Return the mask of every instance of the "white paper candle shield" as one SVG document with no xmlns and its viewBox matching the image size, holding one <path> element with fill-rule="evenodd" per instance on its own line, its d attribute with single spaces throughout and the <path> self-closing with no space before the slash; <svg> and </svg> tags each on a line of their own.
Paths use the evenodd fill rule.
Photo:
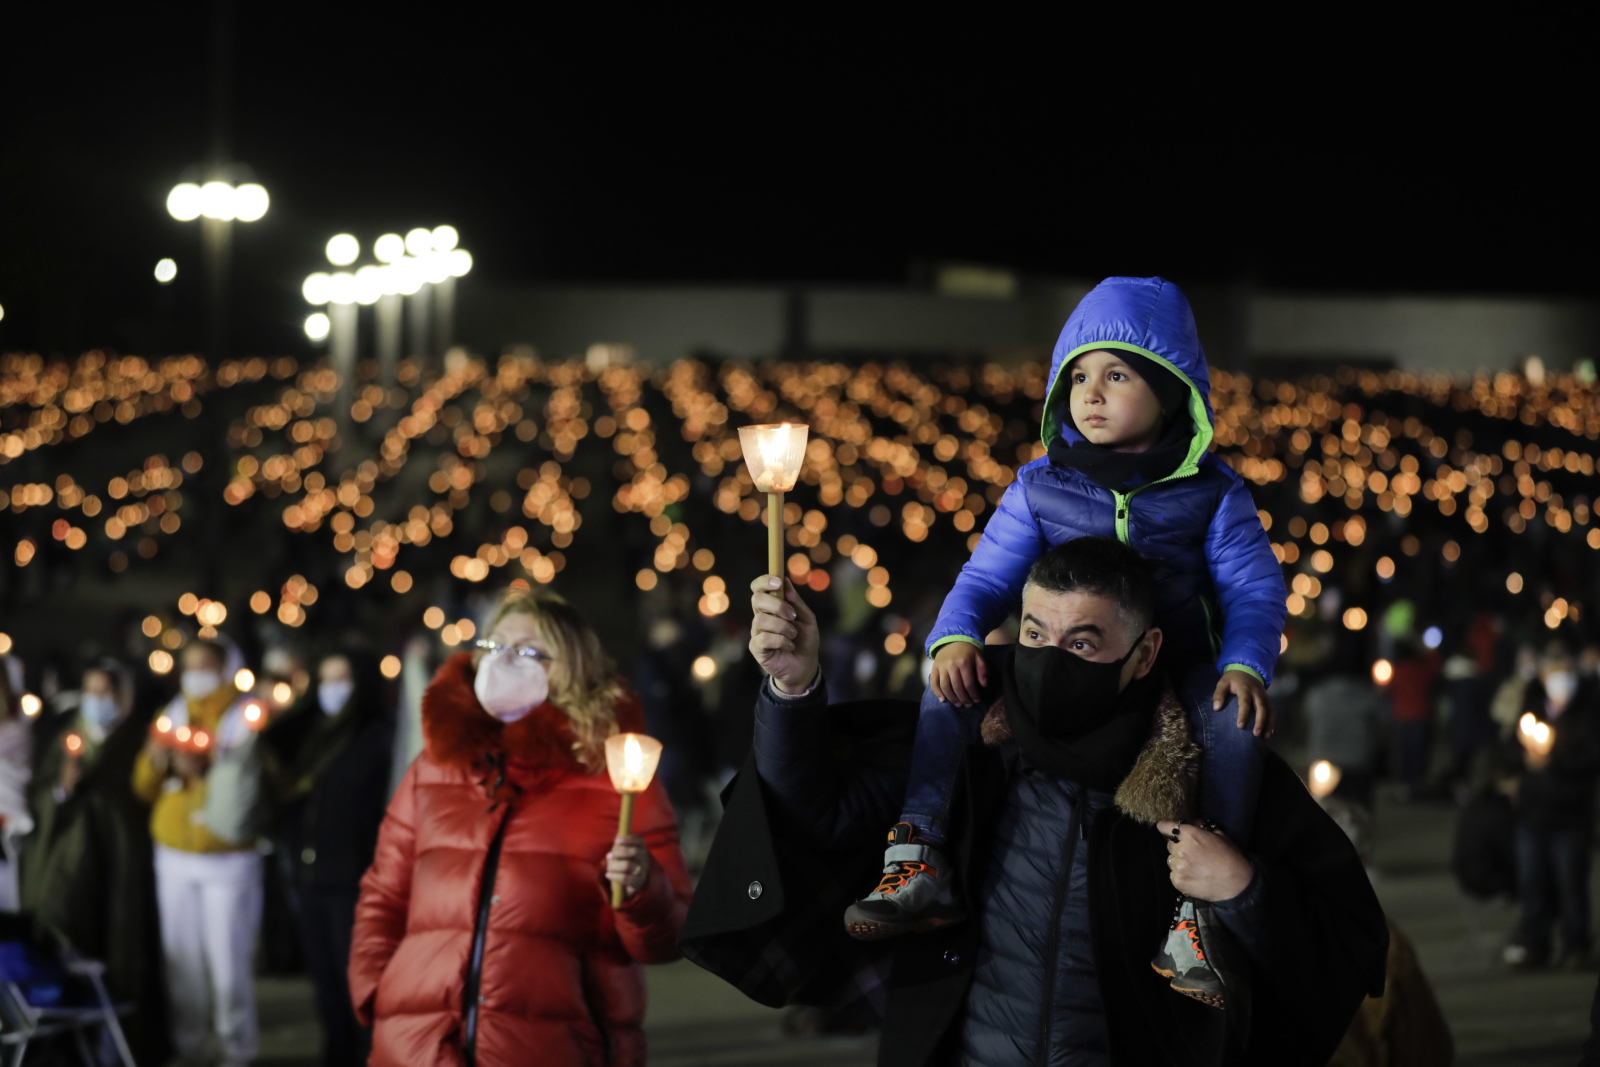
<svg viewBox="0 0 1600 1067">
<path fill-rule="evenodd" d="M 620 733 L 607 739 L 605 745 L 607 768 L 614 788 L 620 793 L 640 793 L 648 787 L 656 771 L 662 751 L 662 743 L 646 735 L 634 733 Z"/>
<path fill-rule="evenodd" d="M 741 445 L 745 461 L 756 490 L 763 493 L 783 493 L 794 489 L 803 463 L 809 428 L 802 424 L 784 423 L 746 426 L 739 429 Z"/>
</svg>

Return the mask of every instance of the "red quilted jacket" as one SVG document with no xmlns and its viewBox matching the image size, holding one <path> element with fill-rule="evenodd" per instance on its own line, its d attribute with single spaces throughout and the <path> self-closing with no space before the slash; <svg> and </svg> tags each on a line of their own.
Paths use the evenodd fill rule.
<svg viewBox="0 0 1600 1067">
<path fill-rule="evenodd" d="M 423 697 L 426 749 L 412 766 L 387 810 L 373 864 L 361 883 L 348 978 L 356 1015 L 375 1029 L 371 1065 L 463 1065 L 469 1030 L 478 1067 L 536 1062 L 553 1067 L 645 1064 L 645 981 L 640 964 L 674 960 L 691 890 L 670 805 L 658 783 L 637 799 L 633 826 L 651 850 L 650 876 L 646 887 L 614 912 L 601 871 L 616 830 L 620 801 L 605 773 L 587 774 L 571 754 L 566 714 L 548 703 L 508 727 L 489 716 L 475 699 L 470 655 L 461 652 L 446 662 Z M 623 730 L 639 730 L 642 714 L 631 695 L 617 711 Z M 486 912 L 481 949 L 474 953 L 479 914 Z M 484 885 L 497 838 L 499 845 L 492 884 Z M 478 1010 L 463 1002 L 474 985 Z"/>
</svg>

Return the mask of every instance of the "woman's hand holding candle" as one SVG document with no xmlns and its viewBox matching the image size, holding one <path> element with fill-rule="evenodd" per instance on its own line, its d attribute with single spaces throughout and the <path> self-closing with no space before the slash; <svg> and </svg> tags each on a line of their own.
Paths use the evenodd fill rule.
<svg viewBox="0 0 1600 1067">
<path fill-rule="evenodd" d="M 613 848 L 606 856 L 605 878 L 615 884 L 620 884 L 624 899 L 630 899 L 645 887 L 649 876 L 649 852 L 642 838 L 634 835 L 616 837 Z"/>
</svg>

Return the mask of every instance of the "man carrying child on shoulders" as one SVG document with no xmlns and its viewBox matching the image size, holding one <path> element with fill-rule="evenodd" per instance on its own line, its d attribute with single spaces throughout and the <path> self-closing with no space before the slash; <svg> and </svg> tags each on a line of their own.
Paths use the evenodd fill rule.
<svg viewBox="0 0 1600 1067">
<path fill-rule="evenodd" d="M 878 701 L 829 707 L 818 664 L 817 620 L 788 583 L 764 576 L 753 583 L 751 651 L 769 677 L 757 703 L 754 751 L 725 796 L 728 807 L 681 940 L 685 954 L 766 1004 L 865 1002 L 884 1018 L 879 1064 L 1325 1064 L 1364 995 L 1381 992 L 1387 941 L 1384 918 L 1352 846 L 1280 759 L 1263 753 L 1256 817 L 1247 851 L 1224 833 L 1196 825 L 1199 754 L 1184 707 L 1210 698 L 1218 677 L 1207 663 L 1168 678 L 1157 661 L 1169 637 L 1155 624 L 1157 596 L 1151 569 L 1135 550 L 1111 537 L 1083 537 L 1051 547 L 1031 566 L 1021 595 L 1021 641 L 989 661 L 989 685 L 974 693 L 983 714 L 964 742 L 939 871 L 912 841 L 893 859 L 906 873 L 948 877 L 964 905 L 960 915 L 889 940 L 859 940 L 837 920 L 861 871 L 881 862 L 882 827 L 902 811 L 917 715 L 912 705 Z M 1172 956 L 1178 972 L 1201 966 L 1216 978 L 1216 991 L 1199 998 L 1151 967 L 1150 954 L 1184 898 L 1208 905 L 1180 928 L 1190 948 Z"/>
</svg>

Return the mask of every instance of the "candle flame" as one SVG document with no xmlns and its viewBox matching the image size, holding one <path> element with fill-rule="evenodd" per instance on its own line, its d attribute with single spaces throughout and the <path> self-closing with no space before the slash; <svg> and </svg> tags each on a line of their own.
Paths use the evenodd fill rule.
<svg viewBox="0 0 1600 1067">
<path fill-rule="evenodd" d="M 758 435 L 758 448 L 765 464 L 771 468 L 782 468 L 787 453 L 790 425 L 786 422 L 774 428 L 769 432 Z"/>
<path fill-rule="evenodd" d="M 606 763 L 614 789 L 626 793 L 639 793 L 648 788 L 653 777 L 661 751 L 660 742 L 645 735 L 623 732 L 608 738 L 605 744 Z"/>
<path fill-rule="evenodd" d="M 1342 775 L 1339 767 L 1326 759 L 1317 761 L 1310 766 L 1308 786 L 1312 795 L 1320 800 L 1329 795 L 1338 787 Z"/>
<path fill-rule="evenodd" d="M 64 739 L 64 744 L 66 749 L 69 753 L 76 754 L 84 747 L 84 742 L 81 736 L 76 733 L 68 733 Z"/>
<path fill-rule="evenodd" d="M 158 732 L 163 734 L 171 732 L 173 728 L 173 724 L 171 720 L 168 716 L 163 715 L 157 718 L 155 725 Z"/>
<path fill-rule="evenodd" d="M 180 726 L 176 728 L 175 736 L 180 743 L 187 743 L 192 735 L 191 729 L 187 726 Z"/>
<path fill-rule="evenodd" d="M 1531 712 L 1526 712 L 1521 717 L 1519 721 L 1519 728 L 1520 732 L 1529 737 L 1533 737 L 1537 726 L 1539 725 L 1536 716 Z"/>
<path fill-rule="evenodd" d="M 805 423 L 779 423 L 740 427 L 739 432 L 741 447 L 749 474 L 758 492 L 771 493 L 786 492 L 794 486 L 804 459 L 804 447 L 810 430 Z"/>
</svg>

